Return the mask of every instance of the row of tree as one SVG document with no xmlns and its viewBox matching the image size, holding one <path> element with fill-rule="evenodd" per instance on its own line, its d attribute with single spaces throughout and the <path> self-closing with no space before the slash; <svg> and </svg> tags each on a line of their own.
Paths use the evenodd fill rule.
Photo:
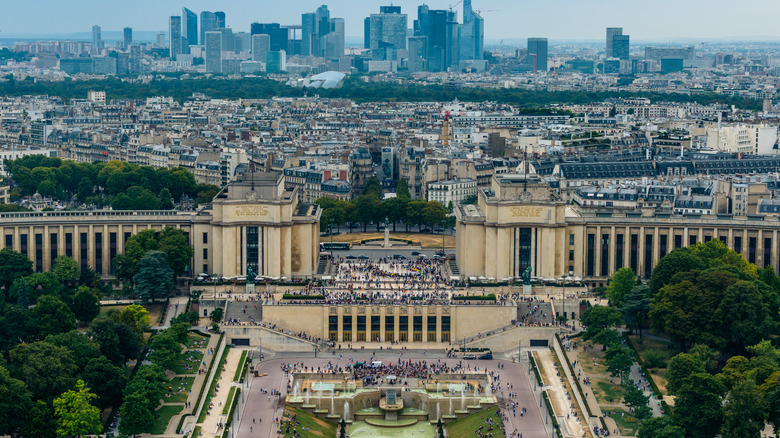
<svg viewBox="0 0 780 438">
<path fill-rule="evenodd" d="M 607 289 L 611 307 L 592 308 L 583 319 L 593 340 L 606 345 L 617 337 L 617 333 L 608 333 L 614 326 L 625 323 L 630 330 L 640 330 L 649 323 L 656 333 L 666 334 L 683 351 L 672 358 L 665 375 L 669 394 L 676 397 L 670 415 L 645 421 L 639 431 L 639 438 L 681 437 L 703 438 L 719 435 L 724 438 L 739 437 L 758 437 L 766 421 L 780 427 L 780 352 L 771 342 L 780 329 L 780 280 L 771 268 L 758 268 L 718 240 L 712 241 L 674 250 L 662 258 L 654 269 L 647 285 L 641 284 L 630 269 L 624 268 L 615 273 Z M 647 356 L 645 362 L 665 366 L 664 360 Z"/>
<path fill-rule="evenodd" d="M 172 209 L 174 205 L 185 194 L 199 203 L 209 203 L 219 191 L 218 187 L 205 184 L 197 184 L 192 173 L 181 167 L 171 169 L 161 168 L 155 169 L 151 167 L 117 161 L 90 163 L 76 163 L 72 161 L 38 155 L 33 155 L 6 162 L 12 180 L 19 186 L 13 193 L 14 196 L 31 195 L 35 193 L 61 200 L 69 200 L 74 196 L 82 203 L 107 206 L 120 210 L 136 209 L 141 210 Z"/>
<path fill-rule="evenodd" d="M 439 85 L 422 85 L 390 82 L 364 81 L 360 74 L 346 79 L 344 86 L 334 89 L 317 91 L 322 97 L 351 99 L 360 102 L 394 101 L 403 102 L 443 102 L 457 99 L 468 102 L 482 102 L 487 101 L 535 108 L 564 103 L 579 104 L 588 104 L 609 99 L 643 97 L 652 101 L 685 102 L 697 102 L 703 105 L 718 103 L 756 111 L 761 111 L 761 101 L 713 93 L 692 95 L 677 93 L 631 92 L 621 91 L 557 91 L 514 89 L 502 89 L 467 87 L 455 90 L 443 83 Z M 290 87 L 281 82 L 258 77 L 229 80 L 203 77 L 183 78 L 179 75 L 169 75 L 180 77 L 176 80 L 158 79 L 147 82 L 126 82 L 114 77 L 99 80 L 50 82 L 29 80 L 17 81 L 10 76 L 8 81 L 0 82 L 0 94 L 9 96 L 36 95 L 58 96 L 67 101 L 71 99 L 83 99 L 89 90 L 98 89 L 105 90 L 109 99 L 142 99 L 155 96 L 170 96 L 181 103 L 195 92 L 204 93 L 210 97 L 224 99 L 269 99 L 275 97 L 302 97 L 306 92 L 305 88 Z"/>
<path fill-rule="evenodd" d="M 381 191 L 378 180 L 373 176 L 368 182 L 363 195 L 349 201 L 343 201 L 330 198 L 320 198 L 315 202 L 323 208 L 320 224 L 321 230 L 326 231 L 330 227 L 336 227 L 337 232 L 341 225 L 352 224 L 362 224 L 364 233 L 369 223 L 375 223 L 378 227 L 386 218 L 393 227 L 392 232 L 396 232 L 396 223 L 403 222 L 407 227 L 418 225 L 427 225 L 433 227 L 454 227 L 454 216 L 450 215 L 452 207 L 446 208 L 437 201 L 411 200 L 407 186 L 404 180 L 398 180 L 396 192 L 398 196 L 382 200 Z"/>
</svg>

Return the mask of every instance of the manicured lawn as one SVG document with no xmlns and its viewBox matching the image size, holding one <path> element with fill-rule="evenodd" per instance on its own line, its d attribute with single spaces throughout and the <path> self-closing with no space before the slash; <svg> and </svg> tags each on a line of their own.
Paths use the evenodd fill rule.
<svg viewBox="0 0 780 438">
<path fill-rule="evenodd" d="M 236 388 L 235 386 L 231 386 L 227 397 L 226 402 L 224 405 L 222 413 L 224 415 L 228 414 L 232 403 L 232 399 L 234 395 Z"/>
<path fill-rule="evenodd" d="M 292 438 L 295 431 L 301 432 L 304 427 L 308 430 L 299 436 L 311 437 L 337 437 L 337 424 L 314 416 L 302 410 L 290 406 L 286 406 L 282 418 L 281 432 L 281 437 L 286 438 Z"/>
<path fill-rule="evenodd" d="M 182 362 L 176 367 L 172 371 L 177 374 L 197 374 L 197 371 L 203 360 L 204 353 L 203 350 L 189 350 L 184 353 L 184 358 Z"/>
<path fill-rule="evenodd" d="M 187 349 L 205 349 L 209 341 L 209 337 L 205 337 L 194 333 L 189 333 L 187 338 L 184 344 Z"/>
<path fill-rule="evenodd" d="M 246 359 L 247 355 L 247 351 L 246 350 L 242 351 L 241 356 L 239 360 L 239 366 L 238 366 L 234 375 L 233 381 L 237 382 L 238 381 L 240 380 L 245 364 Z"/>
<path fill-rule="evenodd" d="M 153 425 L 151 434 L 156 435 L 164 434 L 172 417 L 180 413 L 183 409 L 183 405 L 167 405 L 161 407 L 155 412 L 158 416 Z"/>
<path fill-rule="evenodd" d="M 445 425 L 449 438 L 479 437 L 475 432 L 481 426 L 483 427 L 481 433 L 484 435 L 492 425 L 486 421 L 491 419 L 493 430 L 490 431 L 493 437 L 502 438 L 506 437 L 503 431 L 503 421 L 501 417 L 496 415 L 498 408 L 495 407 L 480 411 Z"/>
<path fill-rule="evenodd" d="M 168 384 L 172 391 L 166 392 L 166 395 L 170 394 L 170 397 L 165 397 L 163 402 L 170 403 L 184 403 L 189 395 L 190 390 L 195 379 L 195 377 L 174 377 Z"/>
<path fill-rule="evenodd" d="M 592 379 L 592 386 L 595 382 L 595 386 L 592 387 L 594 394 L 600 403 L 601 404 L 617 404 L 621 402 L 625 390 L 619 385 L 614 383 L 610 383 L 607 379 Z"/>
<path fill-rule="evenodd" d="M 615 420 L 622 435 L 627 436 L 634 436 L 636 431 L 641 423 L 637 421 L 634 417 L 629 414 L 627 410 L 621 409 L 611 409 L 607 415 Z"/>
</svg>

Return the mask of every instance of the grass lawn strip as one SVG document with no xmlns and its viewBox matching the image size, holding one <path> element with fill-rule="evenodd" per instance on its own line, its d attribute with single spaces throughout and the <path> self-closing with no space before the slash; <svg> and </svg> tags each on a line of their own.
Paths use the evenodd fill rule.
<svg viewBox="0 0 780 438">
<path fill-rule="evenodd" d="M 626 409 L 615 409 L 608 412 L 607 416 L 611 417 L 616 423 L 622 435 L 627 436 L 634 436 L 641 423 L 636 420 Z"/>
<path fill-rule="evenodd" d="M 487 422 L 488 418 L 493 420 L 493 429 L 489 431 L 493 437 L 503 438 L 505 435 L 503 429 L 503 421 L 502 417 L 496 415 L 498 407 L 491 408 L 474 413 L 445 425 L 449 438 L 461 438 L 478 436 L 474 433 L 480 426 L 484 426 L 481 432 L 483 435 L 488 433 L 488 429 L 491 425 Z"/>
<path fill-rule="evenodd" d="M 156 435 L 164 434 L 172 417 L 180 413 L 183 409 L 184 405 L 163 405 L 156 412 L 157 417 L 153 425 L 151 434 Z"/>
<path fill-rule="evenodd" d="M 205 349 L 209 341 L 209 337 L 206 337 L 190 332 L 184 344 L 188 350 L 197 349 Z"/>
<path fill-rule="evenodd" d="M 301 434 L 298 436 L 311 437 L 321 437 L 326 438 L 336 437 L 337 429 L 337 424 L 312 415 L 302 410 L 287 405 L 284 410 L 281 428 L 281 437 L 286 438 L 293 438 L 295 429 Z M 296 416 L 295 422 L 291 419 Z M 306 431 L 302 431 L 305 427 Z"/>
<path fill-rule="evenodd" d="M 195 379 L 194 375 L 184 377 L 174 377 L 169 382 L 169 390 L 163 400 L 164 403 L 184 403 L 187 399 Z"/>
<path fill-rule="evenodd" d="M 245 350 L 243 351 L 242 352 L 241 357 L 239 361 L 239 364 L 233 379 L 234 382 L 238 382 L 241 378 L 243 369 L 244 368 L 247 356 L 247 351 Z"/>
<path fill-rule="evenodd" d="M 204 350 L 188 350 L 183 353 L 183 359 L 172 371 L 177 374 L 196 374 L 202 363 L 204 355 Z"/>
<path fill-rule="evenodd" d="M 227 402 L 223 406 L 222 414 L 227 416 L 236 388 L 237 387 L 231 386 L 227 397 Z"/>
</svg>

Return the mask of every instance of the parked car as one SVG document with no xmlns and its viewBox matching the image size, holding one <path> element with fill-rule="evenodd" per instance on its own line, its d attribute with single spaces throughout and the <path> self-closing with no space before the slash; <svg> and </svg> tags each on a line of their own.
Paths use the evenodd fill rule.
<svg viewBox="0 0 780 438">
<path fill-rule="evenodd" d="M 463 359 L 470 360 L 474 360 L 478 357 L 474 354 L 465 354 L 463 357 Z"/>
<path fill-rule="evenodd" d="M 358 259 L 357 258 L 357 257 L 353 255 L 349 255 L 345 257 L 345 259 L 350 260 Z"/>
<path fill-rule="evenodd" d="M 439 232 L 443 232 L 444 231 L 443 228 L 434 228 L 434 230 L 432 231 L 439 233 Z"/>
<path fill-rule="evenodd" d="M 482 360 L 492 360 L 493 358 L 492 352 L 487 352 L 479 356 L 479 359 Z"/>
<path fill-rule="evenodd" d="M 445 251 L 441 250 L 437 250 L 435 253 L 436 255 L 442 257 L 446 255 Z"/>
<path fill-rule="evenodd" d="M 357 257 L 359 259 L 366 260 L 364 259 L 369 259 L 368 255 L 362 254 Z"/>
<path fill-rule="evenodd" d="M 412 251 L 411 255 L 416 256 L 418 256 L 422 254 L 418 251 Z"/>
</svg>

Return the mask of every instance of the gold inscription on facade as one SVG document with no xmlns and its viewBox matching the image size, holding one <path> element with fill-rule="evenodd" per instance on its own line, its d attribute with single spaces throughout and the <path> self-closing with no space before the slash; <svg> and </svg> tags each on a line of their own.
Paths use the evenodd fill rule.
<svg viewBox="0 0 780 438">
<path fill-rule="evenodd" d="M 523 206 L 521 207 L 511 207 L 511 214 L 513 218 L 541 218 L 544 208 L 540 207 Z"/>
<path fill-rule="evenodd" d="M 270 213 L 267 206 L 253 205 L 245 205 L 236 207 L 235 214 L 240 217 L 251 216 L 266 216 Z"/>
</svg>

